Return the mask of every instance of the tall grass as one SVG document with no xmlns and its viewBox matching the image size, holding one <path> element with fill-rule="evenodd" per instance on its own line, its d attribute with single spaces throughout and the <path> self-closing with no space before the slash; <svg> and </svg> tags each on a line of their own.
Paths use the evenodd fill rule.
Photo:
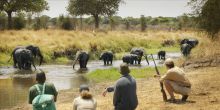
<svg viewBox="0 0 220 110">
<path fill-rule="evenodd" d="M 30 30 L 26 30 L 18 31 L 12 30 L 10 31 L 0 31 L 0 54 L 5 54 L 0 56 L 0 65 L 7 64 L 4 59 L 9 59 L 10 54 L 15 47 L 21 45 L 28 45 L 30 44 L 39 46 L 42 52 L 46 62 L 50 62 L 53 61 L 52 57 L 54 51 L 62 51 L 66 49 L 71 49 L 75 50 L 77 49 L 81 49 L 91 52 L 89 53 L 93 56 L 92 59 L 96 59 L 100 52 L 104 50 L 109 50 L 113 51 L 118 59 L 122 56 L 124 52 L 129 52 L 132 47 L 141 47 L 145 48 L 148 53 L 156 53 L 158 50 L 163 49 L 169 51 L 178 51 L 179 47 L 177 43 L 174 47 L 163 47 L 159 44 L 166 39 L 171 39 L 176 41 L 184 37 L 194 37 L 195 32 L 186 32 L 178 31 L 174 32 L 160 31 L 148 31 L 144 32 L 134 31 L 110 31 L 106 32 L 84 31 L 75 31 L 53 30 L 42 30 L 36 31 Z M 61 61 L 65 62 L 68 59 L 64 58 Z M 95 53 L 97 55 L 92 55 Z M 56 60 L 59 62 L 61 60 Z"/>
</svg>

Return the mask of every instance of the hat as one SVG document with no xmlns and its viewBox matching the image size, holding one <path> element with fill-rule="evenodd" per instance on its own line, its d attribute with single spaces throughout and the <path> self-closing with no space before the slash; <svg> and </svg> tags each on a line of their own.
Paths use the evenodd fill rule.
<svg viewBox="0 0 220 110">
<path fill-rule="evenodd" d="M 80 90 L 78 91 L 83 92 L 81 91 L 85 90 L 89 91 L 89 86 L 84 84 L 82 85 L 80 85 Z"/>
<path fill-rule="evenodd" d="M 167 65 L 174 65 L 174 63 L 173 59 L 169 58 L 165 60 L 164 64 Z"/>
<path fill-rule="evenodd" d="M 128 64 L 124 63 L 123 62 L 120 66 L 120 73 L 122 74 L 126 74 L 130 73 L 130 68 L 129 70 Z"/>
</svg>

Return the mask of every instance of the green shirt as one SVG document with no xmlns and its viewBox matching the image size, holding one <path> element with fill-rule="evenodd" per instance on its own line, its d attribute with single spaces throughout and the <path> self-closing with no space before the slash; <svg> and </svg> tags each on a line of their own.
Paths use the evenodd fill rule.
<svg viewBox="0 0 220 110">
<path fill-rule="evenodd" d="M 56 97 L 58 93 L 54 85 L 55 84 L 49 83 L 45 83 L 45 90 L 44 94 L 47 94 L 54 95 L 54 97 Z M 29 93 L 29 102 L 28 100 L 29 104 L 32 104 L 32 100 L 39 94 L 36 87 L 35 86 L 34 84 L 31 88 L 30 86 Z M 43 89 L 43 84 L 37 84 L 42 92 Z"/>
</svg>

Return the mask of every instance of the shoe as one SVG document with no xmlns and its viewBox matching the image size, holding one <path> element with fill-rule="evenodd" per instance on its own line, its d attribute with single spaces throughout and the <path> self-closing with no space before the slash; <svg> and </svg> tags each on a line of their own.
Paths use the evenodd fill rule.
<svg viewBox="0 0 220 110">
<path fill-rule="evenodd" d="M 176 99 L 171 98 L 167 100 L 167 102 L 174 103 L 176 103 Z"/>
<path fill-rule="evenodd" d="M 187 100 L 188 96 L 189 95 L 183 95 L 181 100 L 185 102 Z"/>
</svg>

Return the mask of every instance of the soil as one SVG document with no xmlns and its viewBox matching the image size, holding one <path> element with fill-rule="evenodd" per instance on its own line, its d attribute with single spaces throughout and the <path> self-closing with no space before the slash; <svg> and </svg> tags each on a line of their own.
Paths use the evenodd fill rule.
<svg viewBox="0 0 220 110">
<path fill-rule="evenodd" d="M 160 87 L 159 84 L 158 79 L 153 78 L 143 79 L 137 79 L 137 92 L 138 96 L 139 104 L 136 110 L 190 110 L 208 110 L 206 109 L 213 110 L 219 110 L 220 106 L 220 68 L 218 67 L 202 67 L 204 68 L 199 68 L 191 70 L 190 69 L 187 73 L 186 71 L 186 76 L 188 77 L 192 84 L 192 90 L 191 94 L 188 99 L 188 101 L 184 103 L 180 101 L 176 103 L 163 102 L 162 95 L 160 91 Z M 94 97 L 96 98 L 98 106 L 97 105 L 97 110 L 113 110 L 112 100 L 113 94 L 114 93 L 108 93 L 106 97 L 103 97 L 101 94 L 105 87 L 106 87 L 110 86 L 114 84 L 114 82 L 102 82 L 104 83 L 99 83 L 95 85 L 91 85 L 91 91 Z M 56 102 L 57 110 L 71 110 L 73 106 L 72 107 L 72 103 L 73 99 L 79 95 L 77 89 L 70 89 L 72 90 L 60 91 L 59 92 L 58 101 Z M 31 110 L 31 105 L 25 104 L 12 108 L 9 110 Z M 180 99 L 182 97 L 179 95 L 175 94 L 176 98 L 176 99 Z"/>
</svg>

